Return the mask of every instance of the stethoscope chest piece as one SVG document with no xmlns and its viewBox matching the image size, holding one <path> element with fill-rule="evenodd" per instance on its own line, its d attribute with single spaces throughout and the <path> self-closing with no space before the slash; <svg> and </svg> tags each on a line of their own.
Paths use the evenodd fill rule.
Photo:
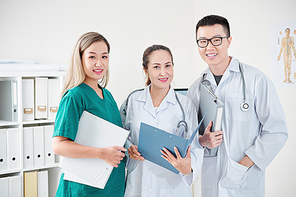
<svg viewBox="0 0 296 197">
<path fill-rule="evenodd" d="M 249 109 L 249 104 L 247 102 L 243 102 L 241 105 L 241 110 L 244 111 L 248 111 Z"/>
</svg>

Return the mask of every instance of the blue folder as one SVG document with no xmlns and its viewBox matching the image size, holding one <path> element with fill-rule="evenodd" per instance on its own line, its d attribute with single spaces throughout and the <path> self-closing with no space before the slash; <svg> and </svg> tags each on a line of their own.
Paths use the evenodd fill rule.
<svg viewBox="0 0 296 197">
<path fill-rule="evenodd" d="M 179 136 L 169 133 L 165 131 L 152 126 L 141 122 L 140 129 L 139 137 L 138 150 L 145 159 L 163 167 L 177 174 L 180 172 L 176 168 L 163 158 L 161 157 L 162 153 L 160 152 L 164 147 L 170 151 L 176 157 L 174 147 L 177 147 L 180 154 L 183 158 L 186 156 L 187 149 L 191 144 L 203 121 L 206 114 L 205 113 L 197 128 L 196 128 L 189 139 L 185 139 Z"/>
</svg>

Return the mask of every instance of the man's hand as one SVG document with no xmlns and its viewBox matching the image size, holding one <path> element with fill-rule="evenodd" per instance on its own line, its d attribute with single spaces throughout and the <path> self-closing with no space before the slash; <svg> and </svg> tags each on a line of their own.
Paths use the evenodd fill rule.
<svg viewBox="0 0 296 197">
<path fill-rule="evenodd" d="M 249 168 L 250 167 L 255 163 L 246 155 L 239 163 L 240 164 Z"/>
<path fill-rule="evenodd" d="M 220 130 L 213 132 L 210 131 L 210 130 L 212 126 L 212 120 L 208 125 L 204 132 L 203 136 L 200 136 L 199 138 L 199 142 L 202 147 L 206 147 L 210 149 L 214 148 L 218 146 L 222 143 L 223 133 L 224 132 Z"/>
</svg>

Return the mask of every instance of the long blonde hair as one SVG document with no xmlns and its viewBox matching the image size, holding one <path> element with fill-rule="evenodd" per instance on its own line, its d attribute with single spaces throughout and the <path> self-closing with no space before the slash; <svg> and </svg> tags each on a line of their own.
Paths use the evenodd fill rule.
<svg viewBox="0 0 296 197">
<path fill-rule="evenodd" d="M 65 78 L 64 85 L 62 92 L 62 95 L 68 90 L 81 84 L 84 80 L 86 76 L 86 75 L 83 68 L 82 60 L 82 56 L 84 52 L 92 43 L 102 41 L 106 44 L 108 49 L 108 54 L 110 51 L 110 46 L 108 42 L 105 37 L 104 37 L 100 34 L 96 32 L 88 32 L 84 34 L 78 39 L 78 40 L 74 48 L 70 64 L 67 71 Z M 107 69 L 106 73 L 100 81 L 99 84 L 103 89 L 107 86 L 109 79 L 109 69 Z"/>
</svg>

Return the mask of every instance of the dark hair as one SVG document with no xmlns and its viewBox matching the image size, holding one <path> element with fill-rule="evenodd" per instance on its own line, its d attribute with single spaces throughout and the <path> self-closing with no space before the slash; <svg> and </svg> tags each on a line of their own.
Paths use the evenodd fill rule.
<svg viewBox="0 0 296 197">
<path fill-rule="evenodd" d="M 290 28 L 286 28 L 285 31 L 289 30 L 290 32 Z"/>
<path fill-rule="evenodd" d="M 153 52 L 159 50 L 164 50 L 166 51 L 170 54 L 172 62 L 173 65 L 173 56 L 170 49 L 168 47 L 161 45 L 153 45 L 149 47 L 144 51 L 142 61 L 143 68 L 147 71 L 148 69 L 149 60 L 150 56 L 152 53 Z M 150 78 L 148 77 L 146 82 L 146 86 L 150 85 L 151 83 Z"/>
<path fill-rule="evenodd" d="M 227 19 L 221 16 L 215 15 L 210 15 L 206 16 L 200 20 L 198 22 L 196 26 L 196 32 L 195 32 L 197 35 L 198 28 L 204 26 L 212 26 L 216 24 L 219 24 L 223 26 L 224 32 L 225 32 L 227 37 L 230 37 L 230 26 Z"/>
</svg>

